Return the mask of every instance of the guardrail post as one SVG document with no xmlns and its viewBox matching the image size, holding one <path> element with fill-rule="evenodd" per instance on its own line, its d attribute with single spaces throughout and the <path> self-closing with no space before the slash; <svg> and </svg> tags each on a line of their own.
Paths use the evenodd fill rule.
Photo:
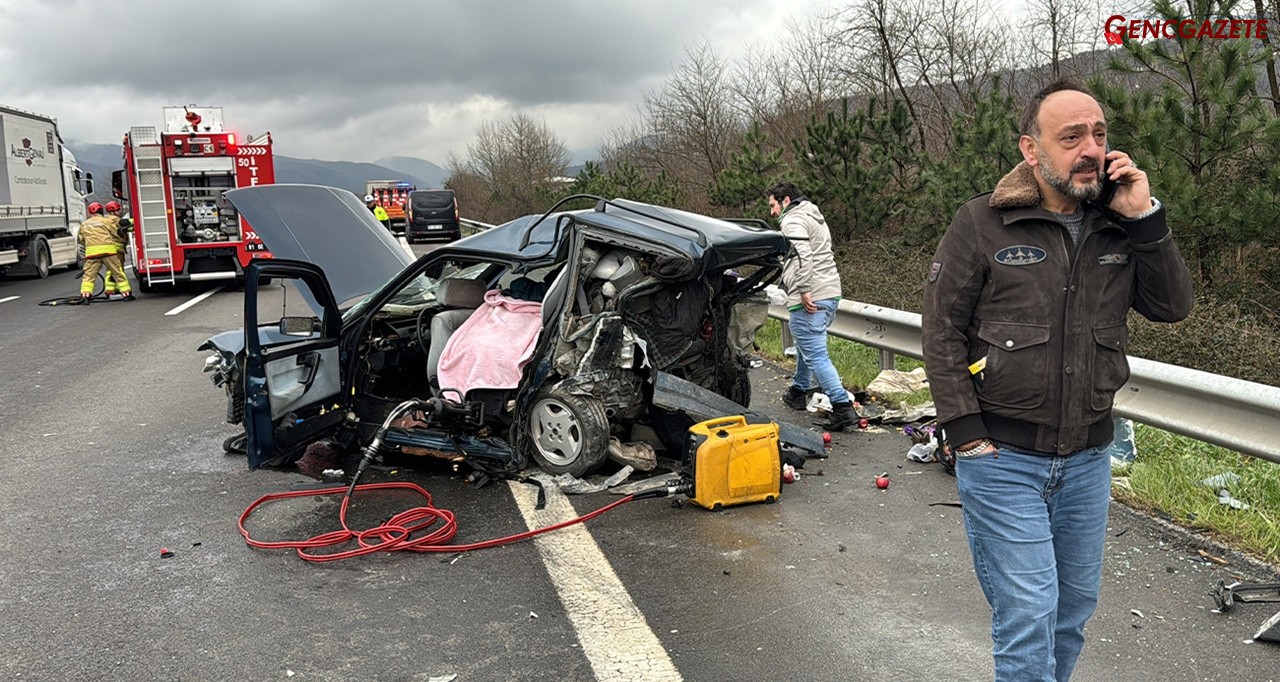
<svg viewBox="0 0 1280 682">
<path fill-rule="evenodd" d="M 896 356 L 892 351 L 881 349 L 879 366 L 881 371 L 896 369 Z"/>
</svg>

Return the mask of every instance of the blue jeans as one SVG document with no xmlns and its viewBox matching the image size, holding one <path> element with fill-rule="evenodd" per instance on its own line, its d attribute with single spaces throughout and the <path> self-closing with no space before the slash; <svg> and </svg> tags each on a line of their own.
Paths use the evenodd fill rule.
<svg viewBox="0 0 1280 682">
<path fill-rule="evenodd" d="M 1069 679 L 1084 643 L 1083 630 L 1098 601 L 1110 492 L 1110 462 L 1105 447 L 1085 449 L 1069 456 L 1034 455 L 1000 446 L 997 452 L 957 460 L 955 473 L 976 574 L 992 611 L 992 634 L 996 681 L 1061 682 Z"/>
<path fill-rule="evenodd" d="M 827 344 L 827 330 L 834 320 L 838 307 L 838 299 L 824 299 L 815 302 L 818 312 L 808 313 L 804 308 L 790 312 L 788 325 L 795 342 L 797 352 L 796 369 L 791 386 L 798 391 L 808 391 L 815 377 L 822 392 L 834 403 L 853 402 L 842 384 L 839 376 L 829 356 Z"/>
</svg>

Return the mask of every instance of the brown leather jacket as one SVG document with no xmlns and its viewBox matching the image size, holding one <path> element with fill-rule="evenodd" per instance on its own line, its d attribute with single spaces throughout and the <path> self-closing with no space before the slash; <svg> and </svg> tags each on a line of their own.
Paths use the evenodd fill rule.
<svg viewBox="0 0 1280 682">
<path fill-rule="evenodd" d="M 1108 443 L 1112 437 L 1111 409 L 1115 392 L 1128 380 L 1126 316 L 1131 307 L 1152 321 L 1175 322 L 1186 318 L 1192 306 L 1191 276 L 1167 226 L 1164 208 L 1141 220 L 1126 220 L 1087 203 L 1080 241 L 1074 249 L 1067 229 L 1040 205 L 1040 194 L 1031 168 L 1023 162 L 1000 181 L 993 193 L 981 195 L 960 207 L 940 244 L 926 278 L 923 308 L 923 350 L 932 393 L 944 434 L 954 446 L 987 437 L 1023 449 L 1049 454 L 1065 454 Z"/>
</svg>

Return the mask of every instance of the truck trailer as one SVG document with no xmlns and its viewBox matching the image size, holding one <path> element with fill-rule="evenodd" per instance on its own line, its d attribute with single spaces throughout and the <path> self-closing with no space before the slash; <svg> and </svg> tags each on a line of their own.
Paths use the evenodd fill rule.
<svg viewBox="0 0 1280 682">
<path fill-rule="evenodd" d="M 47 277 L 53 267 L 78 266 L 77 230 L 87 214 L 85 197 L 92 192 L 92 176 L 81 173 L 74 156 L 64 145 L 55 118 L 0 105 L 0 149 L 4 150 L 5 160 L 0 166 L 0 274 Z"/>
<path fill-rule="evenodd" d="M 375 201 L 386 210 L 393 230 L 398 227 L 403 230 L 406 224 L 406 205 L 410 193 L 416 189 L 412 182 L 397 180 L 371 180 L 366 182 L 366 195 L 372 195 Z"/>
<path fill-rule="evenodd" d="M 244 269 L 256 258 L 272 257 L 252 229 L 223 195 L 227 190 L 275 182 L 270 132 L 243 142 L 225 128 L 221 107 L 184 106 L 163 108 L 164 127 L 133 126 L 123 140 L 124 169 L 113 172 L 112 185 L 114 196 L 128 201 L 134 224 L 130 249 L 139 288 L 146 293 L 165 285 L 204 280 L 243 280 Z"/>
</svg>

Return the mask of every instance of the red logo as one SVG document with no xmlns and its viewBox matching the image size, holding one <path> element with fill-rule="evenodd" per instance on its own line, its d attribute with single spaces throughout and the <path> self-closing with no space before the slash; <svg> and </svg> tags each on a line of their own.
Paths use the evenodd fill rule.
<svg viewBox="0 0 1280 682">
<path fill-rule="evenodd" d="M 1146 39 L 1166 39 L 1181 38 L 1185 40 L 1196 39 L 1255 39 L 1267 42 L 1269 26 L 1266 18 L 1241 19 L 1237 18 L 1207 19 L 1200 20 L 1188 19 L 1127 18 L 1122 15 L 1114 15 L 1106 19 L 1104 26 L 1104 37 L 1109 45 L 1121 45 L 1125 36 L 1131 40 Z"/>
<path fill-rule="evenodd" d="M 28 138 L 23 138 L 22 143 L 24 149 L 31 149 L 31 140 Z M 31 156 L 27 156 L 26 160 L 25 158 L 26 165 L 30 166 L 33 165 L 33 160 Z"/>
</svg>

